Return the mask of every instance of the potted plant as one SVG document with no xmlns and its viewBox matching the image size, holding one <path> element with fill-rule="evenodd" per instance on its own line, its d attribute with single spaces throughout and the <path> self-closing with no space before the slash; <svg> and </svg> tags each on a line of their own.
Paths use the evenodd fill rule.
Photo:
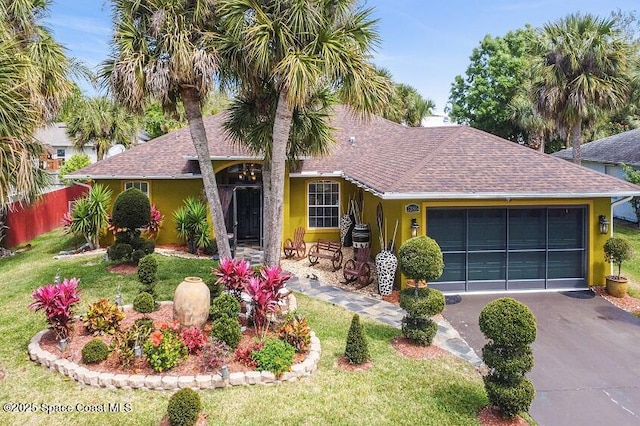
<svg viewBox="0 0 640 426">
<path fill-rule="evenodd" d="M 608 239 L 604 245 L 605 258 L 607 262 L 611 262 L 617 266 L 618 271 L 617 275 L 610 275 L 606 277 L 606 289 L 607 293 L 615 297 L 623 298 L 627 291 L 627 278 L 621 276 L 621 266 L 623 262 L 632 258 L 634 254 L 633 248 L 629 241 L 623 238 L 612 237 Z"/>
</svg>

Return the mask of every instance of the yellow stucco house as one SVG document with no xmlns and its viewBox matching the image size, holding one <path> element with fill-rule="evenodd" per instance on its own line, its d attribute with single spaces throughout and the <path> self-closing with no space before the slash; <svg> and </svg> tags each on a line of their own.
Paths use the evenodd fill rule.
<svg viewBox="0 0 640 426">
<path fill-rule="evenodd" d="M 334 129 L 335 144 L 330 155 L 320 158 L 305 158 L 286 176 L 283 238 L 292 237 L 295 227 L 304 226 L 307 243 L 323 238 L 340 240 L 339 223 L 351 198 L 362 199 L 364 222 L 371 225 L 372 255 L 379 251 L 377 217 L 380 209 L 390 228 L 398 221 L 397 247 L 414 233 L 429 235 L 439 243 L 444 254 L 445 268 L 443 277 L 429 285 L 449 293 L 471 292 L 578 289 L 603 282 L 610 266 L 605 263 L 602 247 L 612 229 L 601 230 L 601 222 L 610 221 L 613 202 L 629 196 L 640 195 L 640 187 L 535 151 L 476 129 L 464 126 L 409 128 L 378 117 L 363 122 L 344 107 L 336 107 L 331 125 Z M 75 177 L 90 178 L 113 189 L 114 195 L 132 186 L 142 190 L 166 217 L 157 243 L 178 243 L 172 214 L 187 196 L 202 196 L 203 190 L 197 159 L 188 127 L 165 135 L 76 172 Z M 229 141 L 220 127 L 225 117 L 221 114 L 205 118 L 210 151 L 229 229 L 234 231 L 238 240 L 261 242 L 263 217 L 262 202 L 261 159 Z"/>
</svg>

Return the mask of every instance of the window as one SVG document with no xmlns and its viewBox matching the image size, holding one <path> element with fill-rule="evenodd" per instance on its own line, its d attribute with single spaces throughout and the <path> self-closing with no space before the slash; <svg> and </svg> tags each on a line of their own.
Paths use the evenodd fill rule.
<svg viewBox="0 0 640 426">
<path fill-rule="evenodd" d="M 124 189 L 126 190 L 131 188 L 135 188 L 139 190 L 149 196 L 149 191 L 148 182 L 140 181 L 130 181 L 124 183 Z"/>
<path fill-rule="evenodd" d="M 59 159 L 65 159 L 66 151 L 65 149 L 57 149 L 56 152 L 56 157 Z"/>
<path fill-rule="evenodd" d="M 331 181 L 313 181 L 308 184 L 308 228 L 338 228 L 339 224 L 340 188 L 339 183 Z"/>
</svg>

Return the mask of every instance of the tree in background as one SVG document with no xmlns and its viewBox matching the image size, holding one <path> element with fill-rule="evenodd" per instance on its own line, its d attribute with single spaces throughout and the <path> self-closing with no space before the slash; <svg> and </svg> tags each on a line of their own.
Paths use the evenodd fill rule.
<svg viewBox="0 0 640 426">
<path fill-rule="evenodd" d="M 528 71 L 531 64 L 530 45 L 536 37 L 536 31 L 528 25 L 521 29 L 509 32 L 503 37 L 485 36 L 478 47 L 473 49 L 465 76 L 457 75 L 451 89 L 449 101 L 451 105 L 450 116 L 453 121 L 480 129 L 512 141 L 528 144 L 530 135 L 527 128 L 517 120 L 513 120 L 509 105 L 520 92 L 528 77 Z"/>
<path fill-rule="evenodd" d="M 65 176 L 90 165 L 91 161 L 87 154 L 81 153 L 83 154 L 73 154 L 69 159 L 64 162 L 59 171 L 59 176 L 65 185 L 70 185 L 74 181 L 71 179 L 64 179 Z"/>
<path fill-rule="evenodd" d="M 114 33 L 111 58 L 104 64 L 102 76 L 118 101 L 133 111 L 141 113 L 151 100 L 158 100 L 169 116 L 174 116 L 180 100 L 183 104 L 202 176 L 204 188 L 216 236 L 226 236 L 227 232 L 208 146 L 208 140 L 202 118 L 202 104 L 213 87 L 220 64 L 218 51 L 215 45 L 217 17 L 215 13 L 218 1 L 210 0 L 195 0 L 187 2 L 178 2 L 170 0 L 151 0 L 143 2 L 135 0 L 114 0 Z M 231 253 L 228 238 L 216 238 L 221 257 L 230 257 Z"/>
<path fill-rule="evenodd" d="M 536 47 L 537 57 L 533 65 L 535 77 L 533 95 L 538 110 L 543 117 L 554 120 L 558 132 L 566 137 L 567 142 L 571 141 L 573 148 L 573 161 L 580 165 L 583 128 L 594 127 L 595 119 L 603 113 L 611 113 L 620 109 L 628 99 L 630 84 L 631 60 L 634 55 L 634 49 L 618 28 L 614 19 L 599 18 L 589 14 L 584 15 L 578 14 L 569 15 L 555 22 L 546 24 L 540 32 L 540 45 Z"/>
<path fill-rule="evenodd" d="M 625 179 L 630 182 L 636 185 L 640 185 L 640 171 L 630 166 L 623 163 L 621 165 L 625 173 Z M 637 221 L 637 225 L 640 229 L 640 197 L 634 196 L 630 201 L 636 215 Z"/>
<path fill-rule="evenodd" d="M 116 144 L 122 144 L 127 148 L 136 143 L 140 124 L 139 118 L 114 103 L 105 97 L 85 98 L 77 102 L 74 108 L 66 113 L 67 134 L 72 138 L 74 145 L 77 149 L 83 149 L 85 145 L 92 143 L 96 146 L 98 160 L 102 160 L 109 149 Z"/>
<path fill-rule="evenodd" d="M 278 265 L 282 243 L 285 167 L 293 125 L 294 110 L 308 105 L 311 98 L 324 88 L 331 88 L 342 101 L 353 106 L 364 115 L 381 111 L 390 94 L 388 80 L 378 75 L 373 65 L 369 63 L 370 53 L 378 38 L 374 20 L 370 18 L 371 10 L 359 8 L 355 0 L 341 0 L 333 2 L 321 2 L 309 0 L 290 2 L 279 0 L 258 3 L 223 0 L 218 2 L 220 20 L 225 29 L 222 52 L 232 65 L 231 70 L 240 82 L 240 94 L 255 92 L 267 94 L 273 91 L 277 100 L 273 118 L 271 144 L 262 148 L 265 158 L 263 179 L 265 203 L 265 264 Z M 267 105 L 257 111 L 268 121 Z M 270 99 L 259 94 L 259 99 Z"/>
<path fill-rule="evenodd" d="M 388 105 L 383 112 L 383 117 L 389 120 L 412 127 L 417 127 L 421 126 L 422 120 L 426 117 L 432 114 L 435 103 L 430 99 L 423 98 L 413 86 L 400 83 L 393 83 L 393 91 Z M 392 76 L 388 70 L 384 68 L 377 68 L 378 74 L 392 81 Z"/>
</svg>

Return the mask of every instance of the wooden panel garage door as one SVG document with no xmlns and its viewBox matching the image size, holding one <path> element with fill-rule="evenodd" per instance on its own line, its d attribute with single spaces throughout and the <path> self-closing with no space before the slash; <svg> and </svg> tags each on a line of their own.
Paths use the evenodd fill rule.
<svg viewBox="0 0 640 426">
<path fill-rule="evenodd" d="M 587 242 L 586 227 L 586 207 L 565 207 L 479 208 L 451 209 L 427 208 L 427 235 L 435 239 L 443 251 L 445 266 L 442 278 L 428 285 L 449 293 L 485 291 L 506 291 L 546 289 L 586 289 Z"/>
</svg>

